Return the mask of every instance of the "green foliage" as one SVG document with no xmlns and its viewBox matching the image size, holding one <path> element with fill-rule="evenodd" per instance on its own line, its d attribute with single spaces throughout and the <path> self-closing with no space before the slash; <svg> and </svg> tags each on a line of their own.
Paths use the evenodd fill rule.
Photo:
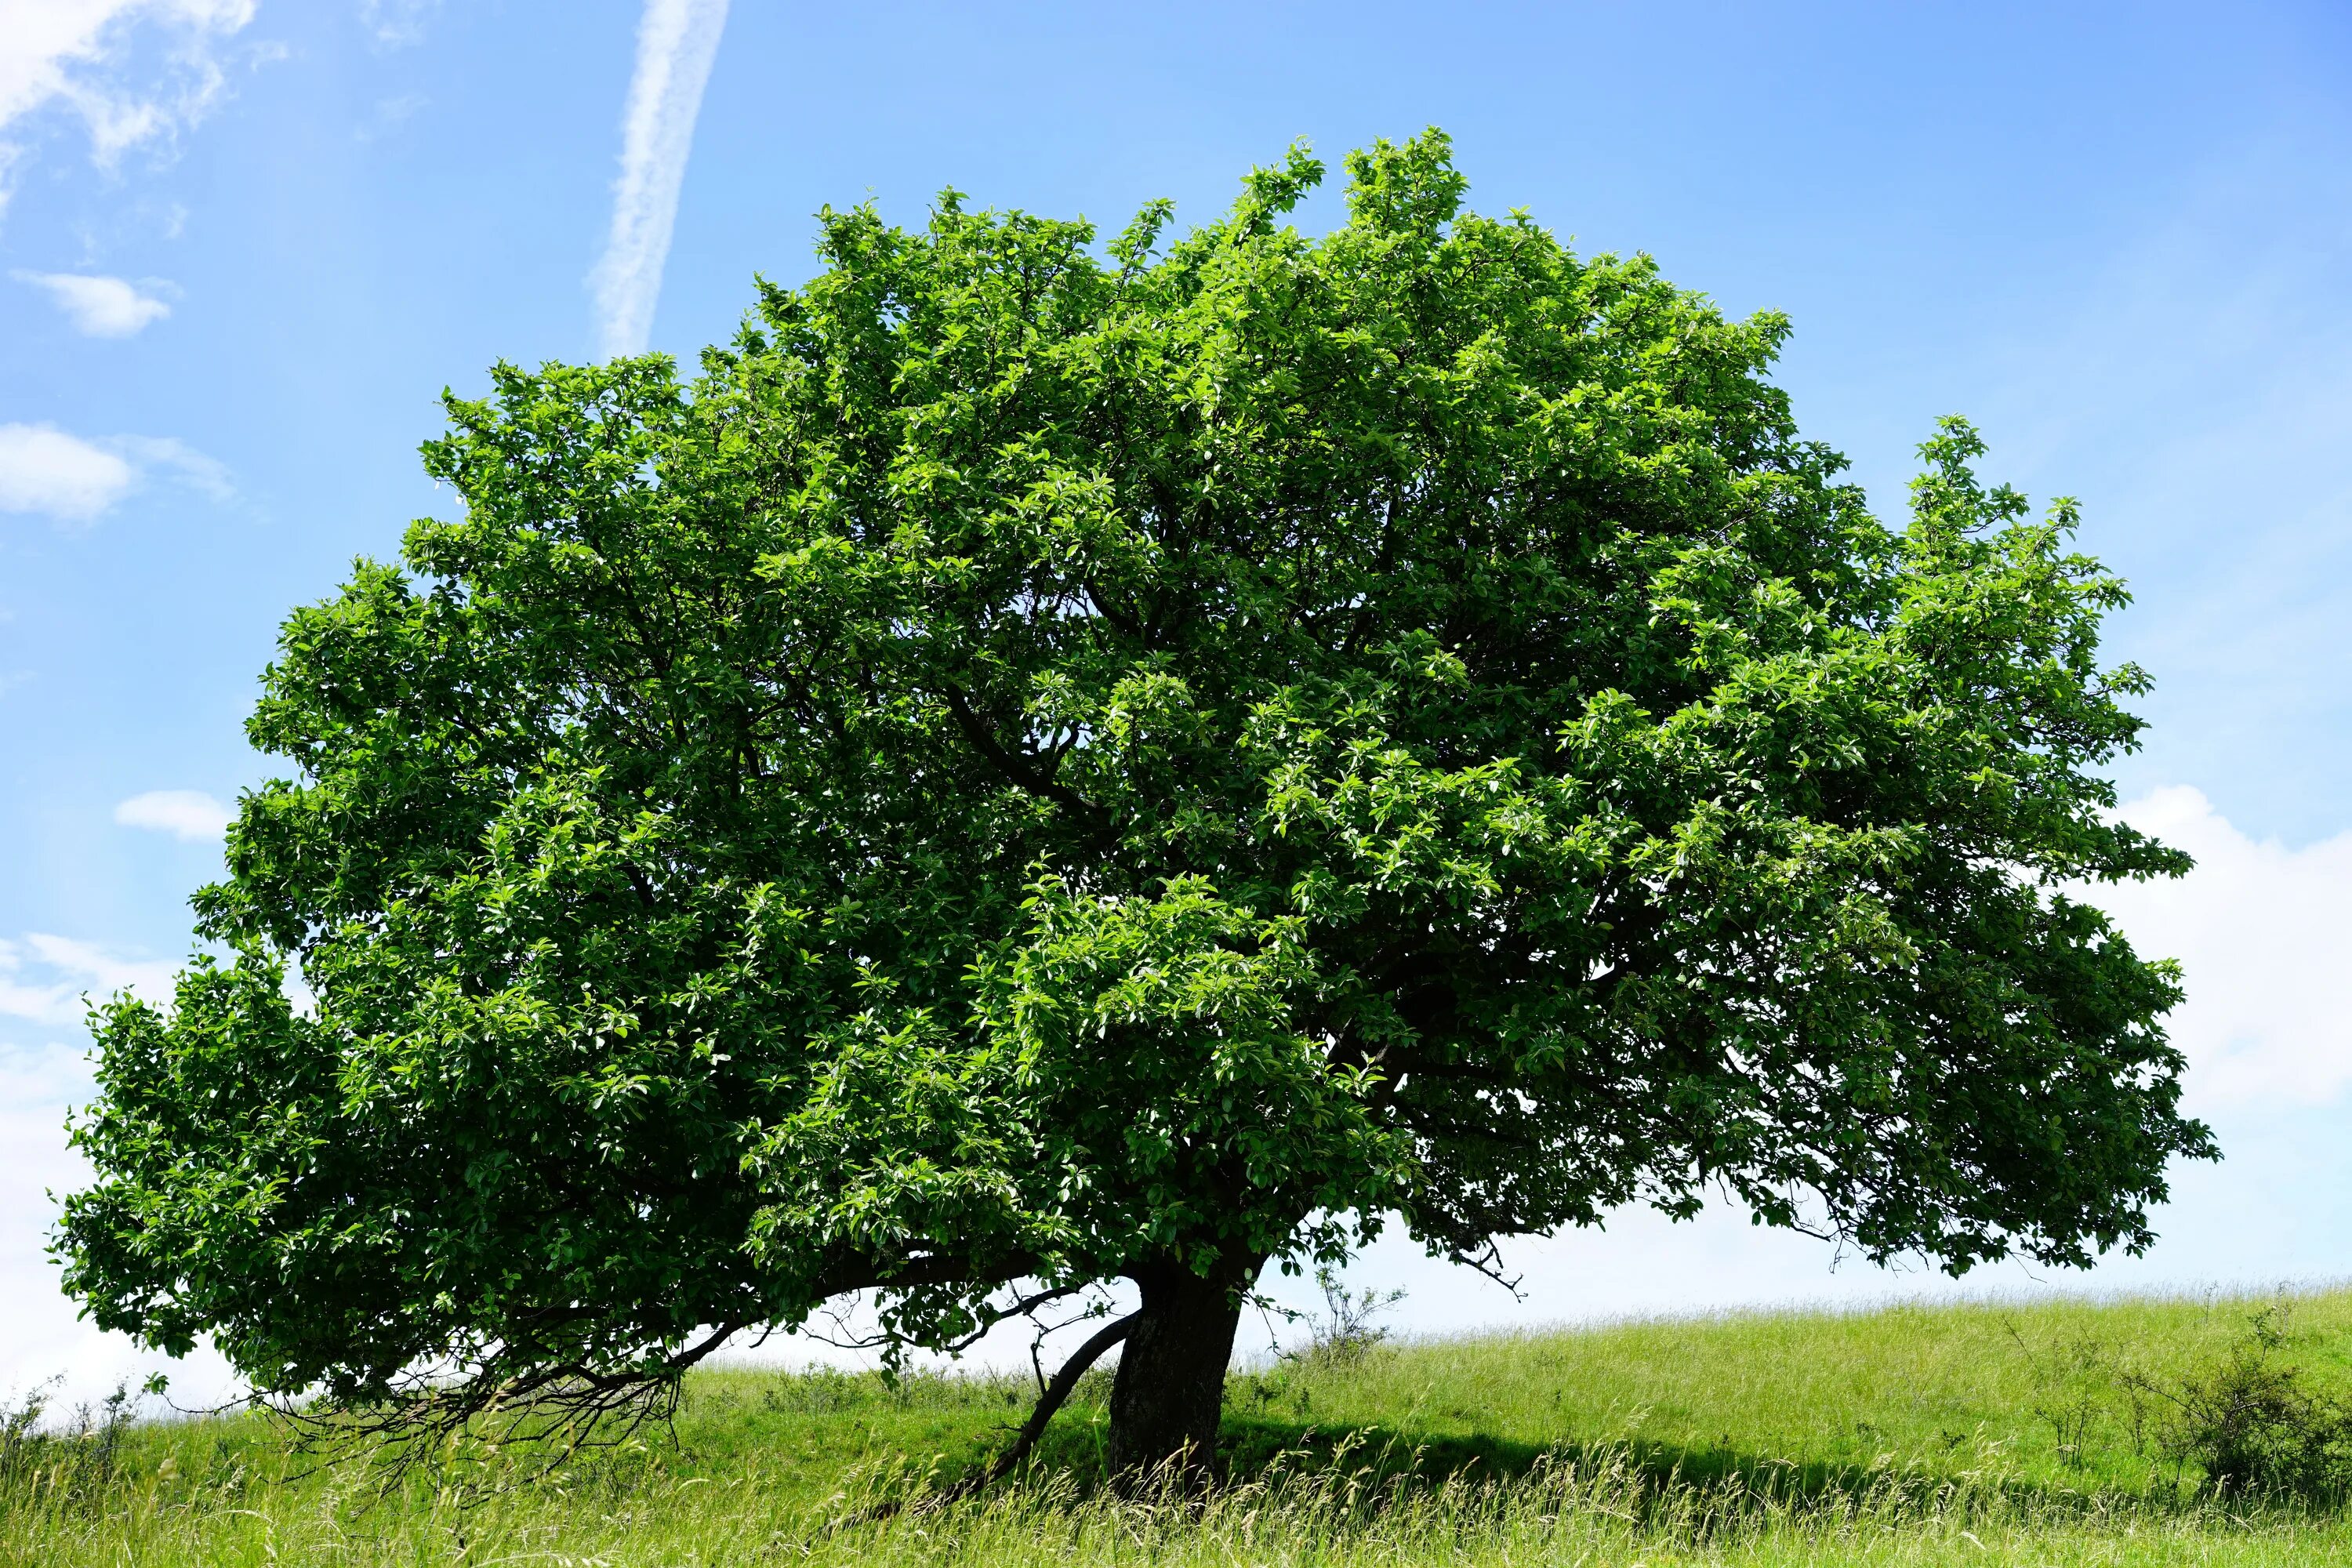
<svg viewBox="0 0 2352 1568">
<path fill-rule="evenodd" d="M 1472 214 L 1441 134 L 1349 155 L 1347 223 L 1310 239 L 1280 220 L 1324 171 L 1302 152 L 1252 177 L 1229 215 L 1166 244 L 1157 205 L 1099 253 L 1087 226 L 940 204 L 919 233 L 829 210 L 812 280 L 775 287 L 689 384 L 662 357 L 495 373 L 424 456 L 464 505 L 286 623 L 248 733 L 290 772 L 244 798 L 223 879 L 195 900 L 206 940 L 167 1010 L 121 997 L 98 1010 L 100 1095 L 74 1133 L 98 1176 L 68 1202 L 57 1246 L 95 1321 L 179 1352 L 206 1334 L 260 1390 L 382 1402 L 423 1368 L 454 1367 L 484 1399 L 676 1377 L 695 1331 L 793 1323 L 845 1290 L 877 1289 L 894 1343 L 947 1344 L 1003 1312 L 1010 1281 L 1066 1286 L 1181 1266 L 1214 1278 L 1334 1260 L 1392 1212 L 1439 1253 L 1726 1192 L 1769 1223 L 1833 1230 L 1874 1259 L 1918 1250 L 1955 1271 L 2014 1250 L 2056 1265 L 2147 1244 L 2168 1161 L 2213 1151 L 2177 1110 L 2179 1061 L 2160 1028 L 2178 983 L 2061 886 L 2180 872 L 2186 859 L 2115 820 L 2100 767 L 2136 741 L 2139 671 L 2098 665 L 2097 627 L 2124 590 L 2012 491 L 1979 483 L 1976 436 L 1954 420 L 1928 443 L 1907 529 L 1883 528 L 1767 377 L 1787 322 L 1728 320 L 1640 258 L 1578 258 L 1528 219 Z"/>
</svg>

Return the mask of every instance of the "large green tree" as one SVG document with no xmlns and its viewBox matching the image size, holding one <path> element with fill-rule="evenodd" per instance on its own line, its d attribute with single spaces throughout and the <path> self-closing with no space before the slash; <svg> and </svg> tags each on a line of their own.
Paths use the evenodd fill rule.
<svg viewBox="0 0 2352 1568">
<path fill-rule="evenodd" d="M 76 1131 L 97 1181 L 67 1202 L 57 1246 L 96 1321 L 175 1352 L 207 1334 L 257 1388 L 408 1411 L 616 1401 L 670 1382 L 710 1347 L 864 1289 L 896 1343 L 947 1345 L 1038 1294 L 1123 1279 L 1138 1302 L 1085 1352 L 1123 1339 L 1110 1435 L 1121 1465 L 1210 1448 L 1241 1300 L 1265 1267 L 1338 1258 L 1388 1215 L 1456 1258 L 1644 1202 L 1684 1215 L 1707 1196 L 1957 1270 L 2016 1250 L 2053 1265 L 2146 1247 L 2170 1159 L 2211 1155 L 2160 1025 L 2178 985 L 2064 887 L 2182 871 L 2187 860 L 2116 819 L 2101 766 L 2135 742 L 2140 672 L 2097 663 L 2096 631 L 2123 588 L 2011 489 L 1980 485 L 1964 424 L 1928 440 L 1907 528 L 1883 527 L 1767 377 L 1784 320 L 1729 321 L 1639 259 L 1579 258 L 1530 220 L 1473 216 L 1441 134 L 1350 155 L 1346 223 L 1309 239 L 1283 218 L 1323 172 L 1304 152 L 1252 176 L 1229 216 L 1170 242 L 1160 204 L 1100 249 L 1087 225 L 969 210 L 951 192 L 919 233 L 828 210 L 814 278 L 775 288 L 689 384 L 660 356 L 495 374 L 425 458 L 464 505 L 289 621 L 248 732 L 290 773 L 247 795 L 173 1005 L 100 1008 L 100 1096 Z"/>
</svg>

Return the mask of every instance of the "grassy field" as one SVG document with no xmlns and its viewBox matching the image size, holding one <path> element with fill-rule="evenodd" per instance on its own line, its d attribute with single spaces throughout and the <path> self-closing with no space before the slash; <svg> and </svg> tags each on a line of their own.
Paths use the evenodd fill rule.
<svg viewBox="0 0 2352 1568">
<path fill-rule="evenodd" d="M 983 1457 L 1026 1405 L 1019 1382 L 924 1377 L 888 1389 L 871 1378 L 724 1369 L 698 1377 L 671 1438 L 630 1444 L 530 1481 L 532 1454 L 471 1445 L 406 1476 L 391 1494 L 362 1462 L 323 1468 L 262 1417 L 117 1423 L 75 1436 L 18 1435 L 0 1458 L 0 1564 L 847 1563 L 1506 1564 L 2352 1563 L 2352 1518 L 2339 1499 L 2212 1495 L 2195 1458 L 2170 1451 L 2177 1396 L 2251 1352 L 2249 1321 L 2267 1305 L 2283 1335 L 2260 1359 L 2321 1404 L 2352 1396 L 2352 1290 L 2273 1301 L 2225 1300 L 1903 1308 L 1862 1314 L 1777 1314 L 1634 1323 L 1540 1335 L 1401 1343 L 1287 1361 L 1233 1376 L 1225 1433 L 1233 1479 L 1209 1497 L 1113 1497 L 1098 1486 L 1103 1380 L 1097 1373 L 1050 1434 L 1040 1466 L 1016 1483 L 947 1507 L 922 1506 L 922 1493 Z"/>
</svg>

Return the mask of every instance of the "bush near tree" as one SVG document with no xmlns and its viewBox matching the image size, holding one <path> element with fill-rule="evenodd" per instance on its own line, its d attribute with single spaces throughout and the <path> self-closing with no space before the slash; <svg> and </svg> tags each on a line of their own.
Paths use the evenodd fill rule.
<svg viewBox="0 0 2352 1568">
<path fill-rule="evenodd" d="M 2062 1266 L 2145 1246 L 2171 1159 L 2211 1156 L 2160 1023 L 2179 989 L 2069 888 L 2183 871 L 2187 859 L 2116 819 L 2101 767 L 2136 742 L 2141 672 L 2098 663 L 2097 631 L 2124 588 L 2068 542 L 2075 517 L 1977 479 L 1978 437 L 1953 421 L 1928 441 L 1907 527 L 1883 527 L 1768 377 L 1785 320 L 1729 321 L 1642 258 L 1579 258 L 1527 216 L 1479 217 L 1437 132 L 1349 155 L 1346 222 L 1313 239 L 1285 222 L 1324 172 L 1303 150 L 1250 176 L 1229 215 L 1173 240 L 1158 203 L 1102 247 L 1087 224 L 971 210 L 950 192 L 919 232 L 828 209 L 814 277 L 774 287 L 689 384 L 662 356 L 495 373 L 424 455 L 464 505 L 288 621 L 248 733 L 288 773 L 247 794 L 169 1008 L 118 998 L 98 1010 L 100 1094 L 74 1133 L 97 1178 L 67 1202 L 55 1245 L 95 1321 L 178 1353 L 206 1335 L 263 1394 L 320 1395 L 415 1432 L 494 1409 L 584 1420 L 656 1397 L 717 1347 L 863 1290 L 893 1348 L 950 1346 L 1041 1298 L 1124 1280 L 1136 1300 L 1072 1364 L 1121 1343 L 1108 1438 L 1119 1467 L 1211 1454 L 1240 1304 L 1266 1268 L 1330 1265 L 1387 1222 L 1455 1259 L 1644 1203 L 1682 1216 L 1716 1194 L 1878 1258 L 1920 1252 L 1955 1271 L 2014 1252 Z"/>
</svg>

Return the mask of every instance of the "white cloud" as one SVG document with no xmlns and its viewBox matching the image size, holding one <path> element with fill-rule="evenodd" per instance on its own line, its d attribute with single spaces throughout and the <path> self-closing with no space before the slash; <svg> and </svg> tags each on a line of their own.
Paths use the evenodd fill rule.
<svg viewBox="0 0 2352 1568">
<path fill-rule="evenodd" d="M 185 842 L 219 839 L 236 813 L 209 794 L 190 790 L 162 790 L 143 793 L 119 803 L 112 816 L 118 825 L 170 833 Z"/>
<path fill-rule="evenodd" d="M 217 47 L 251 22 L 256 0 L 7 0 L 5 26 L 0 26 L 0 134 L 14 131 L 44 111 L 58 108 L 81 121 L 97 163 L 112 168 L 126 151 L 148 143 L 168 144 L 181 131 L 200 120 L 226 89 Z M 0 174 L 25 154 L 22 141 L 0 142 Z"/>
<path fill-rule="evenodd" d="M 2352 831 L 2298 848 L 2247 837 L 2193 787 L 2159 789 L 2123 808 L 2126 820 L 2197 858 L 2197 868 L 2181 880 L 2100 888 L 2081 895 L 2110 912 L 2141 954 L 2179 959 L 2188 997 L 2171 1021 L 2171 1036 L 2189 1060 L 2189 1094 L 2199 1104 L 2311 1106 L 2331 1101 L 2352 1084 L 2352 1015 L 2344 1007 L 2342 978 L 2352 959 Z"/>
<path fill-rule="evenodd" d="M 170 314 L 170 304 L 125 279 L 108 276 L 39 272 L 17 269 L 11 273 L 16 279 L 45 289 L 79 331 L 89 336 L 116 338 L 133 336 L 150 323 Z"/>
<path fill-rule="evenodd" d="M 45 425 L 0 424 L 0 511 L 37 512 L 68 521 L 88 521 L 102 514 L 131 490 L 136 476 L 131 465 L 121 456 Z"/>
<path fill-rule="evenodd" d="M 135 1388 L 151 1371 L 168 1373 L 173 1401 L 188 1409 L 222 1402 L 238 1393 L 238 1384 L 216 1353 L 205 1347 L 182 1362 L 142 1350 L 121 1334 L 102 1332 L 78 1316 L 78 1304 L 61 1291 L 58 1265 L 44 1252 L 57 1212 L 54 1197 L 88 1186 L 91 1173 L 85 1158 L 68 1145 L 64 1125 L 69 1107 L 89 1100 L 94 1088 L 89 1062 L 82 1046 L 59 1044 L 25 1049 L 0 1045 L 0 1145 L 8 1154 L 0 1163 L 0 1401 L 13 1402 L 42 1384 L 58 1379 L 51 1412 L 68 1412 L 79 1402 L 96 1402 L 119 1384 Z"/>
<path fill-rule="evenodd" d="M 729 0 L 646 0 L 638 32 L 635 69 L 623 121 L 623 150 L 606 249 L 591 275 L 603 352 L 608 355 L 643 352 L 648 339 L 699 105 L 726 19 Z"/>
<path fill-rule="evenodd" d="M 73 1026 L 82 1022 L 84 995 L 107 996 L 127 989 L 150 1003 L 168 1002 L 178 965 L 173 963 L 136 959 L 92 943 L 45 933 L 29 933 L 14 942 L 0 939 L 0 1014 L 50 1026 Z"/>
<path fill-rule="evenodd" d="M 177 1364 L 78 1320 L 76 1304 L 60 1292 L 57 1265 L 43 1254 L 48 1228 L 57 1213 L 52 1197 L 88 1184 L 88 1163 L 68 1146 L 65 1127 L 68 1108 L 89 1100 L 94 1086 L 87 1039 L 80 1038 L 85 994 L 104 998 L 126 988 L 152 1004 L 170 1001 L 175 965 L 131 956 L 103 946 L 44 932 L 0 942 L 0 1016 L 58 1030 L 60 1037 L 40 1044 L 0 1039 L 0 1398 L 18 1397 L 47 1379 L 62 1378 L 62 1405 L 101 1395 L 120 1379 L 136 1384 L 149 1370 L 167 1370 L 178 1393 L 217 1396 L 230 1388 L 226 1368 L 208 1353 Z"/>
<path fill-rule="evenodd" d="M 163 473 L 217 501 L 231 500 L 235 492 L 226 466 L 174 438 L 123 436 L 90 441 L 46 425 L 0 424 L 0 510 L 46 515 L 68 522 L 88 522 L 105 513 L 152 473 Z"/>
</svg>

